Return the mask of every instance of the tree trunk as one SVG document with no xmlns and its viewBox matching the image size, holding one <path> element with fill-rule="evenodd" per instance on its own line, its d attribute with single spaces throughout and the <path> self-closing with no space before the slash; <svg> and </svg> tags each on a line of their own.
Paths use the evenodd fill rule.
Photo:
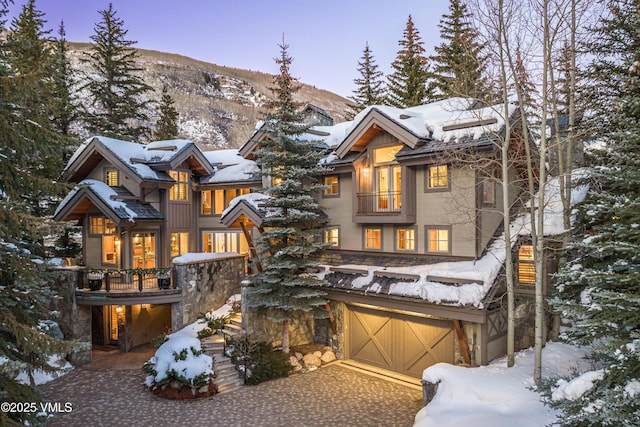
<svg viewBox="0 0 640 427">
<path fill-rule="evenodd" d="M 289 354 L 290 350 L 289 343 L 289 320 L 284 320 L 282 323 L 282 352 L 285 354 Z"/>
</svg>

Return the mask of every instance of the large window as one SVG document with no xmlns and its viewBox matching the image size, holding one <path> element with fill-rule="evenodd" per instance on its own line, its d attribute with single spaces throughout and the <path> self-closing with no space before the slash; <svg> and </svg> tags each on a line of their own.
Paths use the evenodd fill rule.
<svg viewBox="0 0 640 427">
<path fill-rule="evenodd" d="M 339 177 L 336 175 L 332 175 L 330 176 L 324 176 L 324 182 L 325 188 L 323 192 L 323 196 L 328 197 L 339 197 Z"/>
<path fill-rule="evenodd" d="M 395 249 L 401 251 L 415 251 L 415 228 L 396 228 L 395 245 Z"/>
<path fill-rule="evenodd" d="M 333 228 L 328 228 L 324 230 L 324 243 L 325 243 L 329 244 L 335 247 L 339 247 L 340 245 L 340 237 L 339 233 L 340 229 L 335 227 L 331 227 Z"/>
<path fill-rule="evenodd" d="M 176 257 L 184 254 L 189 251 L 188 247 L 188 232 L 172 232 L 170 236 L 170 257 Z"/>
<path fill-rule="evenodd" d="M 235 197 L 250 193 L 250 188 L 243 188 L 241 189 L 211 190 L 201 191 L 201 215 L 221 215 Z"/>
<path fill-rule="evenodd" d="M 449 189 L 449 169 L 447 165 L 433 165 L 427 167 L 427 176 L 426 189 L 427 191 L 431 190 L 442 191 Z"/>
<path fill-rule="evenodd" d="M 374 160 L 375 168 L 374 173 L 375 177 L 376 211 L 383 212 L 395 212 L 400 210 L 401 206 L 401 182 L 402 178 L 401 167 L 397 164 L 395 156 L 403 146 L 398 144 L 397 146 L 383 147 L 374 150 Z"/>
<path fill-rule="evenodd" d="M 535 284 L 536 275 L 535 268 L 533 249 L 532 245 L 522 245 L 518 251 L 518 282 L 525 284 Z"/>
<path fill-rule="evenodd" d="M 218 232 L 212 231 L 203 232 L 203 252 L 212 252 L 216 253 L 231 252 L 242 254 L 246 254 L 250 251 L 245 237 L 241 232 L 229 231 L 220 231 Z"/>
<path fill-rule="evenodd" d="M 109 234 L 115 234 L 116 228 L 114 222 L 109 219 L 102 217 L 90 217 L 90 234 L 98 235 Z"/>
<path fill-rule="evenodd" d="M 432 253 L 439 253 L 446 254 L 450 253 L 451 249 L 450 239 L 451 237 L 451 231 L 449 227 L 433 227 L 427 226 L 426 229 L 427 242 L 426 243 L 427 252 Z"/>
<path fill-rule="evenodd" d="M 90 229 L 89 231 L 91 235 L 101 235 L 102 262 L 105 264 L 116 264 L 118 261 L 119 247 L 120 241 L 116 233 L 116 228 L 114 222 L 109 219 L 102 217 L 90 217 Z"/>
<path fill-rule="evenodd" d="M 364 230 L 364 245 L 365 249 L 378 250 L 382 249 L 382 229 L 377 227 L 365 227 Z"/>
<path fill-rule="evenodd" d="M 170 200 L 175 201 L 188 201 L 189 177 L 188 172 L 180 171 L 170 171 L 169 176 L 177 182 L 170 188 Z"/>
</svg>

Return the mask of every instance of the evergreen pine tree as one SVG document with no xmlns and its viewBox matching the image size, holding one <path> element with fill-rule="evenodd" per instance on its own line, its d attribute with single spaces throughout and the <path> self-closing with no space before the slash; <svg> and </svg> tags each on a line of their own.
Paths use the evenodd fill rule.
<svg viewBox="0 0 640 427">
<path fill-rule="evenodd" d="M 443 41 L 440 45 L 435 47 L 436 54 L 429 57 L 432 71 L 430 75 L 432 79 L 430 89 L 436 98 L 467 97 L 483 99 L 490 95 L 488 91 L 489 87 L 484 75 L 486 67 L 486 56 L 483 52 L 483 47 L 478 40 L 479 35 L 470 22 L 471 14 L 463 0 L 450 0 L 449 13 L 443 15 L 439 25 L 440 31 L 440 36 Z"/>
<path fill-rule="evenodd" d="M 415 27 L 410 14 L 403 35 L 405 36 L 398 43 L 401 47 L 397 54 L 396 58 L 391 65 L 393 72 L 388 78 L 387 91 L 387 103 L 398 108 L 405 108 L 420 105 L 433 98 L 427 87 L 428 75 L 428 61 L 419 32 Z"/>
<path fill-rule="evenodd" d="M 80 111 L 77 96 L 74 89 L 76 84 L 74 76 L 74 71 L 67 56 L 68 47 L 64 25 L 61 21 L 58 32 L 58 37 L 55 41 L 55 45 L 53 61 L 52 88 L 52 98 L 51 105 L 52 121 L 54 129 L 64 135 L 68 135 L 72 124 L 78 119 Z"/>
<path fill-rule="evenodd" d="M 168 92 L 167 86 L 163 85 L 161 101 L 159 107 L 160 116 L 156 124 L 154 135 L 154 140 L 167 140 L 176 138 L 178 134 L 178 125 L 177 123 L 179 115 L 174 105 L 174 101 Z"/>
<path fill-rule="evenodd" d="M 609 1 L 609 14 L 602 18 L 589 47 L 595 59 L 589 70 L 588 77 L 591 84 L 588 92 L 590 104 L 597 114 L 591 116 L 598 121 L 592 131 L 606 143 L 606 148 L 596 156 L 595 166 L 591 169 L 592 195 L 581 206 L 581 230 L 570 247 L 572 259 L 559 277 L 558 294 L 553 301 L 556 309 L 572 322 L 573 328 L 567 333 L 569 340 L 590 347 L 595 364 L 602 367 L 602 379 L 593 382 L 593 387 L 575 400 L 559 400 L 550 402 L 564 411 L 560 424 L 568 426 L 601 426 L 640 425 L 640 325 L 640 174 L 640 40 L 639 2 L 631 0 Z"/>
<path fill-rule="evenodd" d="M 372 53 L 367 42 L 364 49 L 362 58 L 358 63 L 357 69 L 362 78 L 353 79 L 356 86 L 352 96 L 347 97 L 353 102 L 348 105 L 348 115 L 352 118 L 367 107 L 373 105 L 383 104 L 385 100 L 385 91 L 382 71 L 379 70 Z"/>
<path fill-rule="evenodd" d="M 283 42 L 280 46 L 280 57 L 276 60 L 281 72 L 275 77 L 273 88 L 274 100 L 269 103 L 269 111 L 266 115 L 267 137 L 256 152 L 257 162 L 261 167 L 263 178 L 272 182 L 263 191 L 268 197 L 262 203 L 266 209 L 275 213 L 265 218 L 263 225 L 265 230 L 258 240 L 259 253 L 268 255 L 260 260 L 262 271 L 251 277 L 252 285 L 247 291 L 248 307 L 267 307 L 269 319 L 282 325 L 283 352 L 289 353 L 288 326 L 293 314 L 298 311 L 313 312 L 316 317 L 328 317 L 323 308 L 326 303 L 323 291 L 317 288 L 324 282 L 311 274 L 310 269 L 317 266 L 315 259 L 326 246 L 316 242 L 327 219 L 321 212 L 314 196 L 324 187 L 317 180 L 317 175 L 325 170 L 318 164 L 323 154 L 315 150 L 316 142 L 299 138 L 308 130 L 300 113 L 301 105 L 293 101 L 293 95 L 300 87 L 297 79 L 291 76 L 290 67 L 292 60 L 287 51 L 288 46 Z"/>
<path fill-rule="evenodd" d="M 94 33 L 91 37 L 93 43 L 89 52 L 86 52 L 82 61 L 90 65 L 95 78 L 87 78 L 86 86 L 91 96 L 91 105 L 86 115 L 87 127 L 90 132 L 106 136 L 136 141 L 150 137 L 150 130 L 147 126 L 149 119 L 147 114 L 150 101 L 146 98 L 153 90 L 138 74 L 143 70 L 136 64 L 137 52 L 132 46 L 137 42 L 126 39 L 127 32 L 124 28 L 124 21 L 116 16 L 116 12 L 110 3 L 108 9 L 99 12 L 103 20 L 94 26 Z"/>
<path fill-rule="evenodd" d="M 57 159 L 62 162 L 59 148 L 62 144 L 61 137 L 31 118 L 39 116 L 31 108 L 37 100 L 46 105 L 48 98 L 40 98 L 44 92 L 42 73 L 37 67 L 28 72 L 26 67 L 12 64 L 15 40 L 0 40 L 0 286 L 0 370 L 0 401 L 29 402 L 38 402 L 40 398 L 34 384 L 22 384 L 16 381 L 16 374 L 21 371 L 29 373 L 31 380 L 34 369 L 52 371 L 47 363 L 48 355 L 68 353 L 72 348 L 71 344 L 52 338 L 44 332 L 40 322 L 52 318 L 47 304 L 53 299 L 44 265 L 36 254 L 42 252 L 41 238 L 50 231 L 49 223 L 33 215 L 38 202 L 32 195 L 41 192 L 45 194 L 59 193 L 51 172 L 59 168 L 43 166 L 44 159 Z M 0 416 L 0 425 L 37 425 L 36 413 L 1 411 Z M 7 0 L 0 0 L 0 30 L 4 30 Z"/>
</svg>

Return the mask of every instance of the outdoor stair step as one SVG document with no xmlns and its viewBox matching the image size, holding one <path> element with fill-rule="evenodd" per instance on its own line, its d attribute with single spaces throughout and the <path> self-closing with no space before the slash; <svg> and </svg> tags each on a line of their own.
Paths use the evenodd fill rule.
<svg viewBox="0 0 640 427">
<path fill-rule="evenodd" d="M 241 387 L 243 387 L 243 383 L 238 383 L 240 384 L 231 384 L 221 385 L 223 386 L 218 385 L 218 394 L 223 394 L 234 391 Z"/>
<path fill-rule="evenodd" d="M 228 384 L 238 382 L 242 383 L 243 381 L 241 377 L 239 376 L 237 371 L 233 371 L 235 372 L 230 372 L 225 375 L 222 375 L 218 374 L 215 379 L 214 382 L 219 385 L 226 384 Z"/>
<path fill-rule="evenodd" d="M 234 330 L 239 331 L 237 330 L 243 331 L 243 329 L 241 325 L 237 325 L 232 323 L 228 323 L 224 325 L 223 332 L 226 330 Z"/>
</svg>

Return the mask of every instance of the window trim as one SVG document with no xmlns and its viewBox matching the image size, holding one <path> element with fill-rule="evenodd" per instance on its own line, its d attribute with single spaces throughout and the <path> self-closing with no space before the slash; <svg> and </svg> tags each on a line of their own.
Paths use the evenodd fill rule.
<svg viewBox="0 0 640 427">
<path fill-rule="evenodd" d="M 325 187 L 322 192 L 322 198 L 340 198 L 340 177 L 336 174 L 331 175 L 325 175 L 323 178 L 323 183 Z M 335 178 L 336 180 L 335 186 L 337 188 L 335 193 L 333 192 L 327 193 L 327 190 L 333 189 L 333 184 L 327 184 L 327 178 Z"/>
<path fill-rule="evenodd" d="M 491 177 L 485 177 L 480 184 L 480 190 L 481 206 L 484 207 L 492 208 L 496 207 L 497 192 L 497 188 L 496 183 Z M 493 188 L 493 194 L 491 202 L 486 202 L 485 198 L 485 194 L 488 194 L 485 190 L 485 185 L 489 185 L 490 183 Z"/>
<path fill-rule="evenodd" d="M 190 179 L 188 170 L 181 169 L 179 170 L 170 170 L 168 174 L 175 182 L 168 190 L 169 196 L 169 201 L 173 203 L 189 203 L 190 201 L 189 192 L 190 194 Z M 173 189 L 177 186 L 181 186 L 184 185 L 185 199 L 179 198 L 174 199 L 172 196 Z M 180 180 L 180 175 L 185 173 L 185 181 Z M 173 173 L 177 174 L 177 177 L 172 176 L 172 172 Z"/>
<path fill-rule="evenodd" d="M 404 253 L 413 253 L 417 252 L 418 246 L 418 231 L 417 226 L 394 226 L 394 251 Z M 399 248 L 399 238 L 398 233 L 403 230 L 409 230 L 413 231 L 413 249 L 403 249 Z"/>
<path fill-rule="evenodd" d="M 363 250 L 368 251 L 382 251 L 384 247 L 384 230 L 383 226 L 365 226 L 363 228 L 362 239 L 363 237 L 362 246 Z M 367 230 L 380 230 L 380 247 L 378 248 L 371 247 L 367 247 Z"/>
<path fill-rule="evenodd" d="M 452 225 L 425 225 L 425 253 L 435 255 L 452 255 Z M 448 234 L 447 245 L 448 243 L 448 251 L 432 251 L 428 248 L 430 248 L 429 232 L 432 230 L 446 230 Z"/>
<path fill-rule="evenodd" d="M 424 171 L 424 193 L 439 192 L 447 192 L 451 191 L 451 168 L 449 164 L 434 164 L 426 165 Z M 447 185 L 439 187 L 430 187 L 430 172 L 431 168 L 441 167 L 443 166 L 447 168 Z"/>
<path fill-rule="evenodd" d="M 332 244 L 329 248 L 330 249 L 339 249 L 341 246 L 341 230 L 339 226 L 327 226 L 323 231 L 323 243 L 327 244 L 331 244 L 330 243 L 327 239 L 327 235 L 326 233 L 332 230 L 336 230 L 337 232 L 337 241 L 335 245 Z"/>
</svg>

